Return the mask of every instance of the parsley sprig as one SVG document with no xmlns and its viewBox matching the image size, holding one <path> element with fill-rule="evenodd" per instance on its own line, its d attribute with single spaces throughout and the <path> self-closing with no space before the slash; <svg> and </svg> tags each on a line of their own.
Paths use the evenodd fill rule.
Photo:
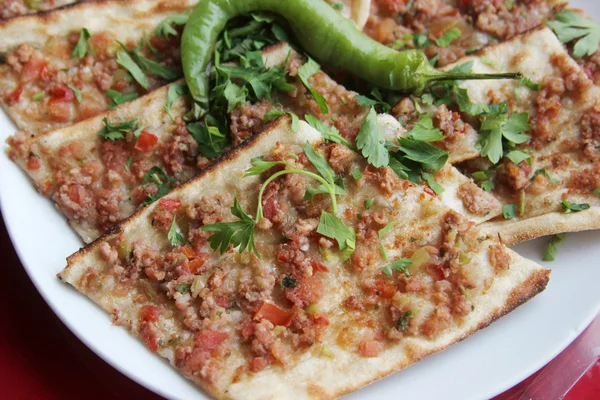
<svg viewBox="0 0 600 400">
<path fill-rule="evenodd" d="M 577 58 L 585 56 L 589 56 L 595 53 L 600 45 L 600 24 L 594 21 L 588 19 L 570 10 L 566 10 L 555 14 L 555 20 L 546 23 L 556 34 L 561 42 L 568 43 L 575 40 L 573 51 L 573 56 Z"/>
<path fill-rule="evenodd" d="M 345 225 L 337 216 L 337 194 L 339 194 L 339 187 L 336 183 L 335 174 L 325 159 L 314 150 L 308 141 L 302 150 L 319 174 L 299 168 L 285 161 L 266 161 L 261 156 L 250 161 L 252 165 L 246 172 L 244 176 L 256 176 L 268 171 L 272 168 L 279 165 L 284 166 L 285 169 L 275 172 L 264 181 L 259 191 L 256 216 L 253 218 L 243 210 L 236 197 L 231 212 L 239 220 L 231 222 L 223 222 L 202 226 L 203 230 L 216 232 L 209 239 L 212 250 L 218 250 L 223 254 L 232 245 L 239 248 L 240 253 L 247 249 L 260 257 L 262 257 L 254 242 L 254 234 L 256 226 L 264 216 L 262 201 L 265 189 L 272 181 L 286 174 L 298 174 L 310 177 L 320 183 L 320 187 L 324 188 L 324 192 L 330 195 L 333 213 L 322 212 L 317 232 L 336 241 L 344 259 L 348 258 L 355 248 L 355 233 L 353 229 Z"/>
</svg>

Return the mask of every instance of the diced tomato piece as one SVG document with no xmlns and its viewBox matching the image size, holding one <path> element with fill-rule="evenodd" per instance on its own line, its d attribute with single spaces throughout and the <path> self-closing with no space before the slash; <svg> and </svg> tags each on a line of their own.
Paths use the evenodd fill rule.
<svg viewBox="0 0 600 400">
<path fill-rule="evenodd" d="M 195 274 L 199 273 L 202 269 L 202 268 L 208 259 L 210 255 L 209 253 L 205 252 L 198 252 L 200 253 L 195 253 L 188 263 L 188 267 L 189 271 L 191 274 Z M 185 254 L 185 249 L 184 252 Z"/>
<path fill-rule="evenodd" d="M 363 340 L 359 345 L 359 353 L 364 357 L 377 357 L 383 350 L 383 343 L 379 341 L 375 340 Z"/>
<path fill-rule="evenodd" d="M 270 197 L 266 202 L 263 207 L 263 213 L 264 217 L 270 220 L 272 220 L 277 214 L 279 210 L 279 205 L 277 201 L 276 201 L 274 197 Z"/>
<path fill-rule="evenodd" d="M 371 284 L 366 287 L 366 290 L 372 294 L 385 298 L 391 298 L 395 293 L 397 289 L 396 285 L 393 284 L 381 279 L 377 279 Z"/>
<path fill-rule="evenodd" d="M 329 272 L 329 269 L 323 264 L 314 260 L 312 262 L 313 275 L 314 274 L 318 272 Z"/>
<path fill-rule="evenodd" d="M 257 312 L 254 317 L 255 320 L 261 320 L 266 319 L 275 325 L 279 325 L 286 326 L 290 324 L 292 317 L 292 313 L 288 311 L 283 310 L 276 306 L 270 303 L 264 302 L 261 306 Z"/>
<path fill-rule="evenodd" d="M 38 158 L 33 156 L 30 156 L 27 161 L 27 169 L 32 171 L 34 170 L 38 170 L 41 166 L 41 164 Z"/>
<path fill-rule="evenodd" d="M 228 338 L 228 334 L 224 332 L 209 330 L 210 329 L 205 329 L 198 332 L 195 336 L 195 344 L 197 348 L 204 351 L 211 352 L 214 350 L 223 342 Z"/>
<path fill-rule="evenodd" d="M 180 200 L 176 199 L 161 198 L 159 201 L 159 205 L 161 209 L 165 210 L 169 210 L 173 211 L 178 209 L 181 205 L 181 204 Z"/>
<path fill-rule="evenodd" d="M 139 151 L 146 153 L 151 151 L 158 141 L 158 137 L 157 136 L 146 131 L 142 131 L 136 142 L 134 148 Z"/>
<path fill-rule="evenodd" d="M 146 345 L 151 352 L 156 352 L 158 349 L 158 342 L 156 336 L 147 322 L 142 322 L 140 325 L 139 333 L 142 340 Z"/>
<path fill-rule="evenodd" d="M 63 101 L 67 102 L 75 99 L 75 95 L 74 91 L 63 83 L 59 83 L 55 85 L 50 90 L 50 95 L 54 101 Z"/>
<path fill-rule="evenodd" d="M 23 88 L 20 84 L 11 92 L 5 95 L 5 99 L 9 104 L 18 102 L 20 99 L 21 93 L 22 95 Z"/>
<path fill-rule="evenodd" d="M 47 108 L 50 120 L 56 122 L 68 122 L 71 120 L 72 114 L 71 104 L 60 99 L 52 99 L 48 101 Z"/>
<path fill-rule="evenodd" d="M 23 67 L 21 72 L 20 79 L 21 83 L 24 83 L 36 80 L 41 77 L 41 76 L 47 69 L 48 62 L 42 58 L 38 57 L 32 57 Z"/>
<path fill-rule="evenodd" d="M 218 295 L 216 296 L 215 297 L 215 303 L 220 306 L 227 309 L 231 307 L 231 300 L 229 296 L 222 295 Z"/>
<path fill-rule="evenodd" d="M 140 309 L 138 313 L 140 318 L 145 321 L 150 322 L 158 322 L 159 318 L 158 309 L 154 306 L 150 305 L 146 305 L 141 308 Z"/>
</svg>

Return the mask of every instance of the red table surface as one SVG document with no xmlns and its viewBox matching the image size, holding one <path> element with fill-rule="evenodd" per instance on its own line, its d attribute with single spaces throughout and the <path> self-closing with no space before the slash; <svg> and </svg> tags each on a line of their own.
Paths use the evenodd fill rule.
<svg viewBox="0 0 600 400">
<path fill-rule="evenodd" d="M 91 400 L 98 399 L 162 399 L 118 372 L 97 356 L 69 331 L 54 314 L 38 293 L 21 266 L 4 227 L 3 221 L 0 217 L 0 257 L 4 273 L 2 289 L 0 291 L 0 399 L 42 399 L 46 400 L 81 399 Z M 566 398 L 570 400 L 600 399 L 600 362 L 579 381 Z M 517 400 L 532 377 L 494 400 Z"/>
</svg>

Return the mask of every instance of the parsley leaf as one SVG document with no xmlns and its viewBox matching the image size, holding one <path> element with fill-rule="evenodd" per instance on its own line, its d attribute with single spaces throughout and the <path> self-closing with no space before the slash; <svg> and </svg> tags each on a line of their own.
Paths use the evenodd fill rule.
<svg viewBox="0 0 600 400">
<path fill-rule="evenodd" d="M 165 101 L 164 111 L 173 122 L 174 119 L 171 113 L 171 108 L 178 96 L 184 95 L 188 93 L 187 85 L 183 84 L 178 85 L 170 85 L 168 89 L 166 103 Z"/>
<path fill-rule="evenodd" d="M 407 138 L 399 138 L 399 151 L 403 153 L 405 158 L 419 163 L 424 169 L 432 173 L 436 172 L 443 167 L 447 160 L 449 155 L 447 151 L 439 149 L 425 142 Z"/>
<path fill-rule="evenodd" d="M 596 188 L 598 189 L 595 189 L 593 193 L 595 194 L 593 195 L 600 195 L 600 188 Z"/>
<path fill-rule="evenodd" d="M 234 200 L 234 204 L 230 212 L 240 220 L 229 222 L 221 222 L 202 226 L 202 230 L 217 232 L 210 236 L 208 240 L 213 250 L 219 250 L 222 255 L 226 252 L 230 244 L 235 248 L 239 246 L 239 252 L 241 253 L 248 248 L 248 250 L 254 252 L 258 257 L 262 257 L 260 253 L 257 249 L 254 242 L 254 230 L 256 223 L 249 215 L 245 213 L 236 197 Z"/>
<path fill-rule="evenodd" d="M 403 273 L 407 276 L 405 277 L 410 277 L 410 272 L 408 268 L 407 267 L 411 265 L 412 263 L 411 259 L 406 258 L 402 258 L 395 261 L 390 265 L 382 268 L 382 270 L 386 275 L 391 276 L 393 271 L 391 270 L 395 270 Z"/>
<path fill-rule="evenodd" d="M 126 69 L 139 84 L 145 89 L 149 89 L 150 83 L 145 75 L 141 69 L 134 61 L 129 54 L 125 51 L 117 51 L 117 63 Z"/>
<path fill-rule="evenodd" d="M 39 91 L 30 98 L 34 101 L 36 101 L 40 100 L 45 97 L 46 93 L 45 91 Z"/>
<path fill-rule="evenodd" d="M 307 141 L 303 149 L 304 154 L 306 155 L 309 160 L 317 170 L 322 177 L 327 181 L 332 182 L 336 175 L 334 171 L 323 156 L 315 152 L 311 144 Z"/>
<path fill-rule="evenodd" d="M 387 102 L 383 101 L 381 94 L 376 88 L 371 91 L 371 96 L 376 97 L 376 101 L 370 98 L 362 95 L 356 95 L 355 98 L 356 103 L 360 106 L 367 107 L 374 107 L 378 110 L 385 112 L 391 111 L 391 106 Z"/>
<path fill-rule="evenodd" d="M 356 235 L 353 228 L 347 226 L 336 216 L 325 211 L 322 211 L 320 218 L 319 224 L 317 228 L 317 232 L 325 236 L 337 241 L 339 249 L 342 252 L 344 260 L 348 259 L 351 253 L 354 251 L 356 243 Z"/>
<path fill-rule="evenodd" d="M 334 126 L 329 127 L 324 123 L 317 118 L 310 114 L 306 114 L 304 117 L 305 121 L 312 127 L 319 131 L 323 136 L 327 140 L 336 143 L 341 143 L 352 149 L 354 146 L 346 139 L 341 135 L 338 129 Z"/>
<path fill-rule="evenodd" d="M 394 226 L 395 224 L 395 222 L 390 222 L 392 223 L 389 223 L 381 229 L 378 231 L 378 235 L 379 239 L 381 239 L 387 235 L 387 233 L 389 233 Z"/>
<path fill-rule="evenodd" d="M 191 135 L 199 145 L 198 149 L 202 155 L 210 159 L 220 157 L 227 144 L 228 141 L 226 136 L 220 132 L 219 128 L 215 126 L 208 126 L 203 122 L 195 122 L 193 123 L 187 124 L 187 128 Z"/>
<path fill-rule="evenodd" d="M 422 173 L 423 178 L 426 180 L 429 186 L 435 193 L 439 195 L 445 191 L 444 187 L 435 181 L 434 176 L 426 172 Z"/>
<path fill-rule="evenodd" d="M 266 113 L 264 117 L 264 121 L 267 122 L 285 115 L 289 115 L 291 119 L 291 127 L 293 133 L 297 133 L 299 128 L 299 121 L 298 117 L 295 113 L 291 112 L 286 112 L 282 110 L 272 109 Z"/>
<path fill-rule="evenodd" d="M 385 138 L 377 123 L 377 117 L 374 108 L 371 108 L 357 135 L 356 140 L 357 147 L 361 150 L 362 155 L 367 159 L 368 163 L 377 168 L 381 168 L 387 166 L 389 163 L 389 154 L 385 146 Z"/>
<path fill-rule="evenodd" d="M 91 36 L 89 32 L 86 28 L 82 28 L 79 38 L 78 42 L 73 50 L 70 58 L 76 58 L 76 57 L 81 59 L 85 57 L 87 53 L 91 53 L 92 49 L 90 43 L 89 45 L 89 40 Z"/>
<path fill-rule="evenodd" d="M 531 136 L 522 133 L 532 129 L 528 122 L 529 117 L 527 112 L 512 114 L 509 118 L 507 114 L 496 114 L 488 115 L 483 122 L 480 129 L 480 137 L 478 141 L 478 146 L 481 150 L 481 155 L 488 158 L 493 164 L 497 164 L 503 154 L 503 138 L 514 144 L 519 144 L 527 142 Z"/>
<path fill-rule="evenodd" d="M 563 199 L 561 199 L 560 203 L 565 213 L 579 212 L 580 211 L 586 210 L 590 208 L 590 205 L 587 203 L 579 203 L 581 204 L 571 202 Z"/>
<path fill-rule="evenodd" d="M 364 201 L 364 206 L 366 210 L 370 209 L 374 202 L 374 198 L 369 198 Z"/>
<path fill-rule="evenodd" d="M 144 177 L 142 183 L 143 187 L 147 186 L 150 181 L 156 186 L 156 191 L 152 194 L 148 194 L 146 198 L 142 204 L 146 205 L 150 204 L 159 199 L 165 195 L 170 191 L 170 186 L 174 181 L 174 179 L 168 176 L 161 168 L 157 166 L 153 166 L 149 171 Z"/>
<path fill-rule="evenodd" d="M 418 141 L 431 142 L 439 141 L 444 139 L 442 132 L 437 128 L 433 128 L 433 122 L 430 114 L 425 114 L 415 125 L 411 130 L 407 132 L 408 136 Z"/>
<path fill-rule="evenodd" d="M 542 88 L 542 84 L 539 84 L 534 82 L 528 78 L 524 77 L 520 79 L 519 80 L 517 84 L 519 86 L 523 86 L 529 88 L 529 89 L 534 91 L 538 91 Z"/>
<path fill-rule="evenodd" d="M 265 161 L 263 157 L 252 158 L 251 163 L 252 167 L 246 170 L 244 177 L 250 176 L 254 176 L 259 175 L 267 171 L 273 167 L 277 165 L 283 165 L 287 164 L 283 161 Z"/>
<path fill-rule="evenodd" d="M 170 35 L 177 36 L 177 31 L 173 27 L 173 25 L 181 26 L 186 24 L 190 13 L 190 10 L 185 12 L 171 15 L 162 20 L 157 27 L 153 30 L 153 36 L 157 37 L 161 36 L 166 38 Z"/>
<path fill-rule="evenodd" d="M 303 84 L 310 93 L 317 103 L 319 109 L 322 114 L 328 114 L 329 112 L 328 106 L 326 101 L 324 97 L 318 92 L 311 88 L 308 81 L 310 77 L 316 73 L 320 70 L 320 65 L 311 58 L 309 57 L 307 62 L 298 69 L 297 73 L 299 78 Z"/>
<path fill-rule="evenodd" d="M 517 213 L 517 205 L 513 203 L 512 204 L 508 204 L 503 206 L 502 208 L 502 212 L 505 219 L 511 219 L 516 217 Z"/>
<path fill-rule="evenodd" d="M 138 94 L 134 92 L 132 93 L 123 94 L 113 89 L 110 89 L 105 92 L 106 96 L 112 100 L 112 103 L 108 106 L 110 110 L 111 109 L 117 106 L 138 98 Z"/>
<path fill-rule="evenodd" d="M 573 57 L 578 58 L 585 56 L 590 56 L 595 53 L 600 45 L 600 24 L 594 21 L 588 19 L 570 10 L 566 10 L 555 14 L 556 20 L 548 21 L 547 24 L 556 34 L 562 43 L 566 43 L 577 40 L 573 48 Z"/>
<path fill-rule="evenodd" d="M 530 179 L 530 181 L 533 181 L 537 175 L 542 174 L 546 176 L 552 184 L 553 183 L 559 183 L 560 181 L 559 179 L 555 177 L 548 171 L 544 169 L 539 169 L 535 171 L 533 175 Z"/>
<path fill-rule="evenodd" d="M 82 101 L 82 96 L 81 91 L 74 86 L 70 84 L 67 84 L 67 87 L 71 89 L 73 91 L 76 98 L 79 103 L 83 102 Z"/>
<path fill-rule="evenodd" d="M 357 168 L 353 170 L 351 174 L 352 176 L 355 180 L 359 180 L 363 178 L 363 175 L 359 168 Z"/>
<path fill-rule="evenodd" d="M 444 48 L 448 47 L 451 43 L 460 37 L 462 33 L 460 29 L 456 27 L 453 27 L 444 33 L 441 37 L 436 40 L 436 45 L 440 47 Z"/>
<path fill-rule="evenodd" d="M 563 241 L 565 237 L 565 233 L 558 233 L 560 234 L 553 235 L 551 239 L 549 241 L 546 248 L 543 256 L 543 260 L 546 261 L 554 261 L 556 257 L 557 253 L 557 249 L 556 244 L 557 244 Z"/>
<path fill-rule="evenodd" d="M 167 237 L 170 242 L 172 246 L 176 246 L 186 244 L 187 242 L 184 236 L 179 232 L 176 221 L 176 216 L 174 216 Z"/>
<path fill-rule="evenodd" d="M 523 161 L 527 160 L 528 163 L 531 163 L 531 157 L 529 153 L 523 151 L 517 150 L 511 150 L 505 157 L 507 158 L 511 161 L 516 165 L 517 165 Z"/>
<path fill-rule="evenodd" d="M 114 141 L 116 140 L 125 139 L 125 134 L 136 129 L 140 118 L 136 118 L 135 120 L 124 122 L 114 125 L 109 122 L 107 118 L 103 119 L 105 125 L 98 133 L 99 136 L 106 140 L 110 140 Z"/>
</svg>

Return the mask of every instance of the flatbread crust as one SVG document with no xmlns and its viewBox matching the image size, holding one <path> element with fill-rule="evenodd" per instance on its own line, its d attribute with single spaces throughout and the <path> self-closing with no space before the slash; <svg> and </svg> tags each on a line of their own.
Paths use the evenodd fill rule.
<svg viewBox="0 0 600 400">
<path fill-rule="evenodd" d="M 500 235 L 503 241 L 508 247 L 529 240 L 544 236 L 567 232 L 578 232 L 582 231 L 600 229 L 600 207 L 593 205 L 590 209 L 574 213 L 554 212 L 526 219 L 502 220 L 489 221 L 480 225 L 481 230 L 491 235 L 496 234 Z"/>
<path fill-rule="evenodd" d="M 285 369 L 275 366 L 253 374 L 242 376 L 233 383 L 218 381 L 210 384 L 194 375 L 188 377 L 215 397 L 221 399 L 330 399 L 346 394 L 409 365 L 431 354 L 444 349 L 486 326 L 543 290 L 551 272 L 507 249 L 511 267 L 493 278 L 493 282 L 472 300 L 475 309 L 457 325 L 431 340 L 418 337 L 407 337 L 384 350 L 379 356 L 370 358 L 361 357 L 353 351 L 338 344 L 329 335 L 325 340 L 335 358 L 319 357 L 316 346 L 301 354 L 291 368 Z M 140 238 L 152 242 L 164 241 L 163 237 L 152 230 L 151 215 L 158 206 L 155 202 L 114 227 L 93 243 L 68 258 L 68 266 L 58 275 L 60 279 L 72 285 L 86 295 L 112 315 L 116 324 L 122 325 L 137 337 L 139 332 L 138 313 L 141 305 L 134 301 L 139 294 L 134 286 L 125 296 L 112 294 L 113 282 L 89 284 L 89 277 L 110 271 L 112 267 L 101 254 L 103 245 L 117 238 L 133 241 Z M 301 121 L 299 133 L 292 134 L 286 119 L 280 119 L 201 173 L 198 177 L 168 194 L 165 198 L 189 203 L 203 195 L 209 196 L 223 190 L 244 191 L 237 177 L 242 175 L 252 159 L 265 153 L 277 143 L 301 145 L 307 141 L 321 141 L 320 134 Z M 347 313 L 333 313 L 334 301 L 340 302 L 337 292 L 343 292 L 341 283 L 346 272 L 339 265 L 328 278 L 330 289 L 320 302 L 329 311 L 331 328 L 357 325 Z M 183 329 L 171 302 L 160 316 L 161 335 L 171 337 Z M 175 353 L 171 347 L 158 348 L 158 353 L 175 366 Z M 230 354 L 232 364 L 240 361 L 241 353 L 236 346 Z M 491 243 L 497 243 L 494 238 L 483 238 Z M 445 208 L 439 202 L 433 200 L 437 207 Z M 484 261 L 480 273 L 484 274 Z"/>
</svg>

